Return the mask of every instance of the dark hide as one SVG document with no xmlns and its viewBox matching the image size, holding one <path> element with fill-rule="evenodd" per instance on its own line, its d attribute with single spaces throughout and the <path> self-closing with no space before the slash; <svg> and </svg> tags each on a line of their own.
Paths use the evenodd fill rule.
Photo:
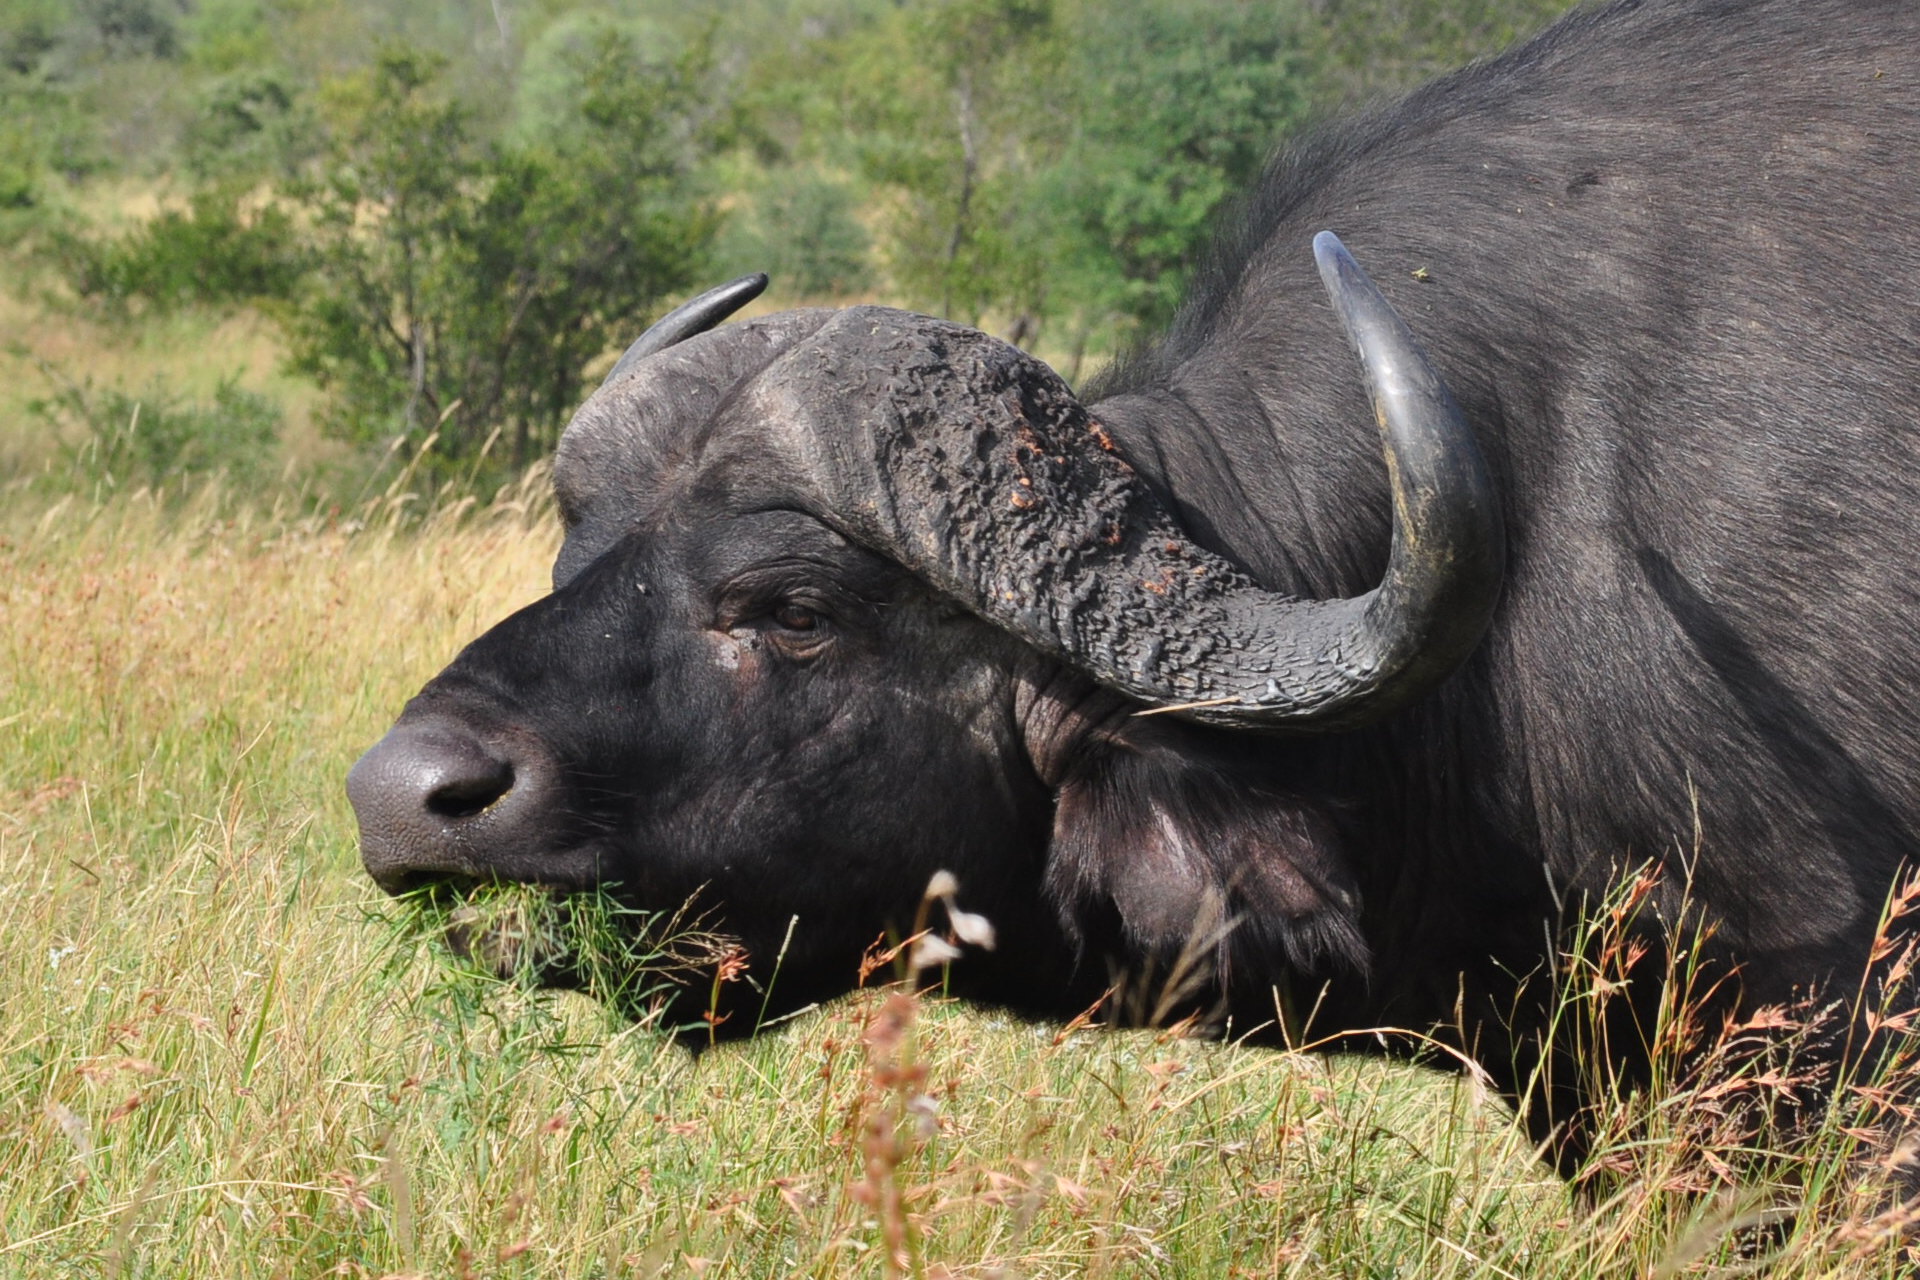
<svg viewBox="0 0 1920 1280">
<path fill-rule="evenodd" d="M 1503 495 L 1510 541 L 1506 593 L 1481 652 L 1430 700 L 1379 728 L 1325 740 L 1322 765 L 1365 824 L 1347 850 L 1375 941 L 1377 1012 L 1432 1015 L 1434 958 L 1503 939 L 1538 958 L 1542 944 L 1514 922 L 1547 918 L 1626 862 L 1698 850 L 1691 884 L 1764 999 L 1857 965 L 1920 814 L 1912 621 L 1920 612 L 1920 564 L 1908 481 L 1920 452 L 1920 306 L 1902 296 L 1920 271 L 1920 198 L 1908 177 L 1920 150 L 1920 86 L 1911 59 L 1920 19 L 1910 4 L 1618 4 L 1573 18 L 1508 57 L 1440 81 L 1370 120 L 1323 136 L 1279 162 L 1168 338 L 1104 380 L 1094 410 L 1191 531 L 1279 590 L 1330 597 L 1365 589 L 1385 556 L 1385 511 L 1353 495 L 1381 492 L 1383 469 L 1363 432 L 1329 428 L 1366 412 L 1299 245 L 1314 227 L 1336 228 L 1407 319 L 1473 422 Z"/>
<path fill-rule="evenodd" d="M 1572 17 L 1529 45 L 1305 144 L 1275 164 L 1169 334 L 1106 377 L 1084 412 L 1020 355 L 976 335 L 953 338 L 951 362 L 902 372 L 865 347 L 899 312 L 795 313 L 721 328 L 639 361 L 584 408 L 562 444 L 555 479 L 568 529 L 551 597 L 515 615 L 463 653 L 354 772 L 366 863 L 385 887 L 499 876 L 569 885 L 609 882 L 654 909 L 697 893 L 768 979 L 791 919 L 800 918 L 768 1008 L 777 1012 L 852 984 L 859 951 L 884 929 L 904 929 L 932 872 L 955 871 L 965 905 L 995 918 L 1003 946 L 953 967 L 961 989 L 1038 1014 L 1071 1015 L 1106 985 L 1106 965 L 1162 964 L 1199 936 L 1216 962 L 1195 999 L 1248 1030 L 1317 1007 L 1314 1030 L 1435 1026 L 1517 1096 L 1551 1046 L 1539 1039 L 1551 967 L 1570 913 L 1642 861 L 1664 869 L 1642 921 L 1653 937 L 1693 910 L 1730 1003 L 1782 1002 L 1857 983 L 1881 906 L 1919 831 L 1920 540 L 1909 478 L 1920 472 L 1920 9 L 1908 2 L 1617 3 Z M 1164 543 L 1170 583 L 1217 571 L 1250 589 L 1316 600 L 1355 597 L 1379 582 L 1389 551 L 1388 480 L 1365 391 L 1307 250 L 1321 228 L 1336 230 L 1381 285 L 1457 398 L 1486 456 L 1508 535 L 1504 593 L 1480 647 L 1426 697 L 1369 726 L 1289 740 L 1136 712 L 1126 673 L 1163 657 L 1129 632 L 1110 663 L 1066 661 L 1052 638 L 1075 625 L 1043 524 L 964 485 L 1019 486 L 1012 436 L 922 411 L 1014 412 L 960 369 L 1016 384 L 1019 413 L 1061 434 L 1031 474 L 1067 507 L 1091 500 L 1080 469 L 1108 450 L 1130 467 L 1118 500 Z M 1543 1138 L 1578 1115 L 1579 1088 L 1561 1075 L 1529 1114 Z M 435 801 L 496 775 L 517 780 L 469 814 Z M 1655 992 L 1638 988 L 1613 1043 L 1630 1046 Z M 1034 598 L 1030 628 L 1003 597 Z"/>
</svg>

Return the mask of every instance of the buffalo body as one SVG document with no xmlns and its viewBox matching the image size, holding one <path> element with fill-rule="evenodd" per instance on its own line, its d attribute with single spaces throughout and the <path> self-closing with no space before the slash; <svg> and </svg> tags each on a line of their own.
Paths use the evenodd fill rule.
<svg viewBox="0 0 1920 1280">
<path fill-rule="evenodd" d="M 873 307 L 682 325 L 623 363 L 569 427 L 555 469 L 567 534 L 551 594 L 479 638 L 423 691 L 352 778 L 368 869 L 389 890 L 500 878 L 616 892 L 654 910 L 696 898 L 743 947 L 775 1013 L 847 988 L 875 936 L 908 927 L 932 872 L 950 869 L 1001 942 L 954 965 L 955 989 L 1044 1017 L 1076 1013 L 1123 973 L 1162 972 L 1199 935 L 1212 961 L 1193 997 L 1244 1029 L 1430 1027 L 1482 1061 L 1568 1161 L 1578 1158 L 1578 1082 L 1549 1085 L 1548 975 L 1572 915 L 1642 862 L 1662 869 L 1630 930 L 1704 933 L 1725 1001 L 1749 1007 L 1853 990 L 1899 870 L 1920 850 L 1920 541 L 1912 505 L 1920 436 L 1920 9 L 1902 2 L 1614 3 L 1296 148 L 1275 163 L 1169 332 L 1076 398 L 1040 364 L 972 330 Z M 1342 260 L 1307 248 L 1319 230 L 1337 231 L 1418 341 L 1356 366 L 1328 287 Z M 1368 402 L 1430 367 L 1458 403 L 1457 425 L 1380 441 Z"/>
</svg>

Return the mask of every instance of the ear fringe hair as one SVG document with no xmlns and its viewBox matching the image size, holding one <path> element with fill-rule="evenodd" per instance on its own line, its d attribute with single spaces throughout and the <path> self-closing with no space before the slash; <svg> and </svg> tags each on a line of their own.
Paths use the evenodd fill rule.
<svg viewBox="0 0 1920 1280">
<path fill-rule="evenodd" d="M 1221 934 L 1214 946 L 1214 980 L 1223 991 L 1236 976 L 1265 984 L 1292 973 L 1367 975 L 1372 955 L 1359 926 L 1359 893 L 1340 850 L 1337 828 L 1324 807 L 1275 790 L 1265 769 L 1195 748 L 1205 731 L 1169 734 L 1162 729 L 1149 742 L 1110 743 L 1078 764 L 1060 788 L 1045 888 L 1068 934 L 1082 949 L 1117 949 L 1129 962 L 1156 969 L 1168 966 L 1202 929 Z"/>
</svg>

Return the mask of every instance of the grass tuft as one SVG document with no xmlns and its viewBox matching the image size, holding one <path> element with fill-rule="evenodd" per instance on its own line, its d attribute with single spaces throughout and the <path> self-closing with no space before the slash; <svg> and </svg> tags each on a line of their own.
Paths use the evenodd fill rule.
<svg viewBox="0 0 1920 1280">
<path fill-rule="evenodd" d="M 1631 877 L 1566 949 L 1559 1015 L 1594 1029 L 1579 1060 L 1608 1100 L 1577 1191 L 1547 1170 L 1521 1129 L 1471 1075 L 1182 1039 L 1164 1032 L 1027 1026 L 962 1008 L 907 979 L 867 989 L 754 1040 L 691 1055 L 649 1011 L 671 982 L 719 983 L 727 956 L 696 920 L 635 919 L 615 901 L 489 889 L 457 902 L 385 904 L 359 871 L 343 774 L 412 692 L 478 630 L 541 592 L 556 538 L 533 491 L 421 511 L 396 488 L 334 516 L 262 509 L 211 488 L 185 495 L 10 504 L 0 516 L 0 1204 L 0 1276 L 1389 1276 L 1418 1277 L 1895 1276 L 1902 1268 L 1914 1047 L 1905 1022 L 1914 952 L 1901 926 L 1920 890 L 1905 884 L 1891 899 L 1874 970 L 1838 1006 L 1712 1018 L 1701 951 L 1648 925 L 1664 890 Z M 1604 1073 L 1606 1007 L 1663 981 L 1651 1078 Z M 1818 1080 L 1804 1067 L 1806 1046 L 1846 1034 L 1875 1037 L 1859 1068 Z M 926 920 L 953 949 L 990 937 L 941 885 Z M 540 988 L 552 964 L 584 965 L 608 1002 Z M 470 933 L 465 961 L 442 941 L 448 924 Z M 1829 1111 L 1800 1105 L 1817 1087 L 1843 1099 Z"/>
</svg>

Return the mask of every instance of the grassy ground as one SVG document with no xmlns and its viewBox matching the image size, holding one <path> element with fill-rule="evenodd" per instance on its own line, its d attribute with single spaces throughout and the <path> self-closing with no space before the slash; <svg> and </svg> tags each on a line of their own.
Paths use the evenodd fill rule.
<svg viewBox="0 0 1920 1280">
<path fill-rule="evenodd" d="M 313 385 L 282 371 L 278 334 L 269 320 L 249 310 L 221 316 L 190 308 L 129 323 L 117 323 L 23 295 L 32 291 L 0 286 L 0 477 L 65 471 L 65 453 L 82 438 L 72 424 L 61 424 L 31 408 L 70 387 L 83 387 L 90 395 L 114 387 L 133 397 L 162 403 L 174 400 L 206 401 L 224 381 L 270 397 L 283 414 L 283 449 L 287 461 L 306 464 L 339 453 L 338 447 L 320 437 L 312 415 L 319 396 Z M 0 283 L 5 283 L 7 261 L 0 258 Z"/>
<path fill-rule="evenodd" d="M 751 1042 L 694 1058 L 577 996 L 530 997 L 458 969 L 431 944 L 396 933 L 358 869 L 341 776 L 416 686 L 481 626 L 539 592 L 555 536 L 538 502 L 437 513 L 406 529 L 376 503 L 352 521 L 273 515 L 207 493 L 179 504 L 123 496 L 109 506 L 9 504 L 0 518 L 0 1174 L 0 1276 L 882 1276 L 1277 1276 L 1402 1277 L 1735 1275 L 1757 1251 L 1788 1276 L 1891 1274 L 1895 1252 L 1870 1200 L 1837 1177 L 1844 1151 L 1808 1172 L 1816 1208 L 1773 1237 L 1738 1236 L 1757 1206 L 1798 1200 L 1767 1174 L 1750 1191 L 1684 1192 L 1689 1107 L 1617 1140 L 1626 1177 L 1610 1195 L 1574 1198 L 1537 1162 L 1503 1112 L 1458 1075 L 1125 1033 L 1016 1026 L 934 1000 L 872 990 Z"/>
<path fill-rule="evenodd" d="M 1689 1093 L 1662 1106 L 1623 1098 L 1621 1128 L 1596 1159 L 1627 1172 L 1607 1194 L 1578 1199 L 1547 1173 L 1503 1111 L 1465 1078 L 1375 1062 L 1287 1055 L 1153 1036 L 1010 1025 L 936 1000 L 870 991 L 750 1043 L 694 1058 L 575 995 L 531 997 L 457 968 L 432 945 L 397 930 L 359 871 L 341 782 L 348 764 L 463 641 L 542 589 L 555 538 L 537 483 L 482 512 L 456 506 L 423 515 L 395 499 L 317 518 L 306 504 L 219 493 L 54 500 L 19 477 L 60 464 L 59 450 L 24 409 L 62 376 L 201 397 L 231 374 L 287 405 L 295 456 L 311 453 L 311 390 L 285 379 L 263 321 L 182 313 L 123 330 L 0 293 L 0 896 L 0 1276 L 936 1275 L 1635 1276 L 1730 1273 L 1765 1254 L 1782 1276 L 1871 1275 L 1896 1255 L 1874 1202 L 1839 1176 L 1847 1144 L 1827 1142 L 1820 1163 L 1703 1181 Z M 1736 1230 L 1758 1210 L 1811 1199 L 1817 1209 L 1763 1242 Z"/>
</svg>

